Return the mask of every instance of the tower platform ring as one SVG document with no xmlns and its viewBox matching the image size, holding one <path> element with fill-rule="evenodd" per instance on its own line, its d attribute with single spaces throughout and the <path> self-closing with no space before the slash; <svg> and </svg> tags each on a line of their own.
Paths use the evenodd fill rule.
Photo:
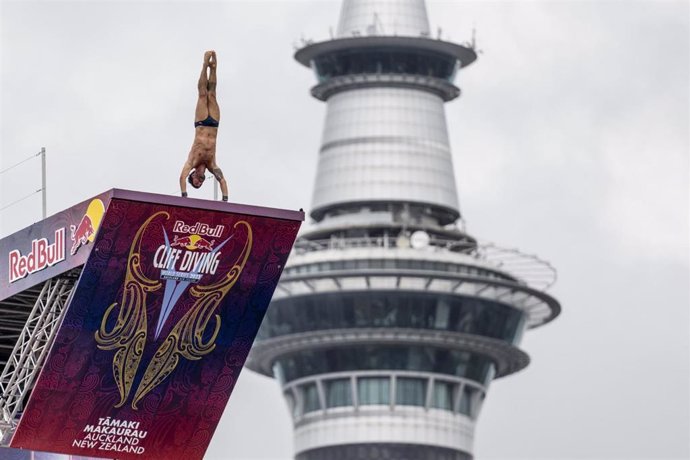
<svg viewBox="0 0 690 460">
<path fill-rule="evenodd" d="M 397 377 L 416 377 L 429 380 L 433 378 L 451 382 L 462 385 L 466 385 L 484 393 L 488 392 L 488 386 L 466 377 L 453 376 L 436 372 L 412 370 L 399 370 L 384 369 L 380 370 L 354 370 L 330 372 L 300 377 L 285 383 L 282 386 L 282 391 L 289 391 L 301 385 L 319 380 L 329 380 L 341 378 L 378 376 L 385 375 L 394 375 Z M 341 408 L 338 413 L 342 413 Z"/>
<path fill-rule="evenodd" d="M 316 293 L 371 290 L 439 292 L 469 296 L 497 301 L 526 312 L 528 316 L 527 328 L 533 328 L 548 323 L 560 314 L 560 304 L 552 297 L 528 286 L 511 282 L 446 272 L 433 272 L 421 270 L 412 270 L 358 269 L 356 270 L 341 270 L 318 273 L 292 274 L 282 277 L 274 294 L 274 300 L 301 295 L 312 295 Z M 402 284 L 405 279 L 420 279 L 423 289 L 407 288 Z M 395 278 L 394 286 L 387 288 L 376 282 L 376 278 L 383 279 Z M 312 283 L 318 280 L 330 280 L 326 286 L 319 286 L 318 292 Z M 361 278 L 361 283 L 349 283 L 342 280 Z M 436 280 L 450 282 L 442 284 Z"/>
<path fill-rule="evenodd" d="M 428 250 L 434 253 L 433 258 L 441 258 L 446 262 L 455 263 L 457 258 L 464 254 L 467 262 L 480 268 L 501 272 L 509 279 L 543 292 L 556 282 L 557 276 L 555 268 L 548 262 L 533 254 L 526 254 L 516 248 L 507 248 L 488 242 L 480 242 L 463 232 L 443 234 L 443 230 L 433 229 L 411 225 L 406 227 L 407 231 L 425 230 L 431 235 Z M 386 239 L 379 237 L 365 237 L 328 239 L 323 237 L 337 231 L 346 231 L 351 227 L 337 224 L 319 230 L 321 235 L 319 240 L 316 231 L 312 230 L 296 241 L 294 248 L 294 253 L 287 266 L 298 265 L 305 262 L 308 257 L 331 258 L 334 250 L 338 252 L 366 249 L 370 251 L 385 251 L 359 254 L 359 257 L 370 257 L 374 254 L 381 255 L 393 249 L 398 253 L 405 250 L 405 257 L 420 253 L 416 249 L 410 253 L 407 248 L 398 246 L 394 239 Z M 403 225 L 386 225 L 385 228 L 403 229 Z M 382 227 L 375 224 L 371 228 L 377 229 Z"/>
<path fill-rule="evenodd" d="M 332 95 L 338 92 L 358 88 L 384 87 L 387 88 L 405 88 L 418 89 L 430 92 L 442 98 L 444 102 L 450 101 L 460 96 L 461 91 L 458 87 L 447 81 L 440 78 L 426 76 L 407 74 L 366 74 L 358 74 L 332 77 L 327 81 L 312 87 L 311 92 L 312 96 L 321 101 L 325 101 Z"/>
<path fill-rule="evenodd" d="M 418 223 L 411 223 L 395 222 L 387 220 L 372 220 L 361 224 L 357 228 L 378 230 L 383 229 L 390 229 L 399 232 L 403 230 L 415 231 L 422 230 L 434 235 L 434 239 L 443 239 L 445 245 L 452 245 L 458 252 L 471 250 L 477 247 L 477 240 L 462 229 L 457 227 L 447 228 L 439 227 L 431 229 L 426 225 Z M 332 222 L 320 222 L 318 226 L 314 226 L 305 230 L 295 242 L 294 249 L 296 254 L 318 250 L 325 250 L 336 243 L 329 238 L 334 233 L 346 231 L 352 228 L 351 224 L 340 221 L 336 218 L 331 218 Z M 364 238 L 369 246 L 380 246 L 368 242 L 372 238 Z"/>
<path fill-rule="evenodd" d="M 460 62 L 460 67 L 466 67 L 477 59 L 477 54 L 472 48 L 453 43 L 421 36 L 417 37 L 409 36 L 357 36 L 359 37 L 337 38 L 323 42 L 310 43 L 295 52 L 294 57 L 298 62 L 307 67 L 311 66 L 311 61 L 318 56 L 323 54 L 337 51 L 376 47 L 397 47 L 407 49 L 416 49 L 444 54 L 457 58 Z"/>
<path fill-rule="evenodd" d="M 246 363 L 247 367 L 266 376 L 273 376 L 272 364 L 281 356 L 315 348 L 338 347 L 369 344 L 386 345 L 422 345 L 470 352 L 480 354 L 492 360 L 496 367 L 496 379 L 523 370 L 530 362 L 529 356 L 523 351 L 500 340 L 465 333 L 442 331 L 432 331 L 398 328 L 358 328 L 356 329 L 341 329 L 292 334 L 256 342 L 252 348 Z"/>
</svg>

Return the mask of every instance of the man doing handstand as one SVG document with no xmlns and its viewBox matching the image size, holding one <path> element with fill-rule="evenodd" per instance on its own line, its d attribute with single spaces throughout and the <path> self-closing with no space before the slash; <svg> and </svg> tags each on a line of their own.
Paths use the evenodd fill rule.
<svg viewBox="0 0 690 460">
<path fill-rule="evenodd" d="M 195 188 L 200 188 L 204 181 L 206 168 L 210 170 L 219 183 L 221 188 L 223 201 L 228 201 L 228 190 L 226 181 L 221 170 L 216 163 L 216 140 L 220 117 L 220 112 L 216 97 L 216 88 L 217 82 L 216 73 L 217 61 L 215 51 L 207 51 L 204 55 L 204 62 L 198 84 L 198 99 L 195 112 L 195 137 L 189 154 L 179 178 L 181 193 L 183 197 L 187 197 L 186 180 Z"/>
</svg>

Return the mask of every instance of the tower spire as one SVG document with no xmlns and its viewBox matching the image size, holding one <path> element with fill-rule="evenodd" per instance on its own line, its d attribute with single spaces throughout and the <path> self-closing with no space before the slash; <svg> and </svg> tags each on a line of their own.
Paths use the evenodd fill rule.
<svg viewBox="0 0 690 460">
<path fill-rule="evenodd" d="M 343 0 L 337 32 L 338 38 L 345 38 L 355 36 L 371 35 L 372 27 L 376 27 L 377 35 L 409 36 L 416 37 L 429 35 L 429 23 L 424 0 Z"/>
</svg>

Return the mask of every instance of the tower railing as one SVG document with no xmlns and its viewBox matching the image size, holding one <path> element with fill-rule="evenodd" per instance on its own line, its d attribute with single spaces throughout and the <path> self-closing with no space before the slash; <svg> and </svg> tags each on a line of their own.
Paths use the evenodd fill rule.
<svg viewBox="0 0 690 460">
<path fill-rule="evenodd" d="M 557 271 L 550 263 L 533 254 L 527 254 L 515 248 L 505 248 L 489 242 L 470 242 L 436 236 L 431 236 L 428 243 L 423 249 L 432 252 L 452 252 L 464 254 L 482 262 L 490 264 L 497 269 L 508 273 L 533 288 L 545 291 L 557 281 Z M 364 248 L 382 248 L 399 249 L 411 247 L 410 239 L 405 237 L 376 236 L 378 237 L 333 237 L 329 239 L 310 240 L 304 239 L 298 239 L 293 249 L 296 254 L 303 254 L 319 251 Z"/>
</svg>

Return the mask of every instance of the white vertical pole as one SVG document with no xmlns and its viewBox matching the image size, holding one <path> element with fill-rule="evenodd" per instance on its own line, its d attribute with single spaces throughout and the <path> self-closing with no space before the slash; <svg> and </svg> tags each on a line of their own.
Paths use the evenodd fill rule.
<svg viewBox="0 0 690 460">
<path fill-rule="evenodd" d="M 42 147 L 41 150 L 42 175 L 42 216 L 44 220 L 47 214 L 46 197 L 46 152 L 45 147 Z"/>
<path fill-rule="evenodd" d="M 214 200 L 217 201 L 218 199 L 218 180 L 213 177 L 214 189 Z"/>
</svg>

